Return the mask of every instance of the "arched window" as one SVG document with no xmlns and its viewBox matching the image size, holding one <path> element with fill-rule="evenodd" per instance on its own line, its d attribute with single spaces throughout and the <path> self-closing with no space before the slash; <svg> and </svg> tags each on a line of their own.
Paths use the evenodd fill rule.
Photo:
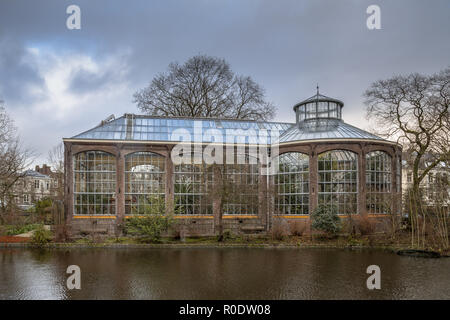
<svg viewBox="0 0 450 320">
<path fill-rule="evenodd" d="M 357 154 L 350 151 L 342 150 L 334 150 L 323 153 L 318 156 L 318 168 L 319 204 L 330 205 L 334 206 L 338 209 L 338 214 L 357 214 L 358 176 L 358 163 Z"/>
<path fill-rule="evenodd" d="M 206 165 L 202 160 L 202 154 L 197 155 L 192 155 L 190 163 L 182 163 L 174 166 L 174 190 L 175 212 L 177 214 L 196 215 L 210 215 L 213 213 L 212 208 L 213 196 L 212 192 L 213 174 L 212 166 Z"/>
<path fill-rule="evenodd" d="M 165 203 L 165 157 L 151 152 L 136 152 L 126 156 L 125 161 L 125 214 L 139 214 L 164 213 Z"/>
<path fill-rule="evenodd" d="M 74 184 L 74 215 L 115 215 L 116 166 L 116 159 L 114 155 L 101 151 L 88 151 L 79 153 L 73 156 Z"/>
<path fill-rule="evenodd" d="M 289 215 L 294 214 L 300 214 L 304 215 L 309 214 L 309 156 L 298 152 L 289 152 L 278 156 L 278 171 L 274 178 L 275 198 L 275 212 L 278 214 L 285 214 Z"/>
<path fill-rule="evenodd" d="M 247 154 L 236 154 L 234 164 L 225 164 L 222 169 L 223 189 L 222 195 L 223 203 L 223 213 L 233 215 L 233 214 L 242 215 L 257 215 L 259 206 L 259 166 L 258 159 Z"/>
<path fill-rule="evenodd" d="M 374 151 L 366 154 L 366 205 L 368 213 L 376 214 L 390 213 L 391 203 L 391 156 L 382 151 Z"/>
</svg>

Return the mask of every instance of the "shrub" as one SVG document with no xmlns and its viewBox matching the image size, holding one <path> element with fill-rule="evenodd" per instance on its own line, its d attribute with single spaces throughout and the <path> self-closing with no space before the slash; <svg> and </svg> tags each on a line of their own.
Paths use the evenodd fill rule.
<svg viewBox="0 0 450 320">
<path fill-rule="evenodd" d="M 171 218 L 164 215 L 156 214 L 152 214 L 154 215 L 149 215 L 130 218 L 126 223 L 125 230 L 127 234 L 134 236 L 138 236 L 142 242 L 160 242 L 161 238 L 161 234 L 165 231 L 167 231 L 171 224 Z"/>
<path fill-rule="evenodd" d="M 349 214 L 343 219 L 341 219 L 340 232 L 347 234 L 354 235 L 356 234 L 356 219 L 357 219 L 354 214 Z"/>
<path fill-rule="evenodd" d="M 373 234 L 375 231 L 376 225 L 375 221 L 372 220 L 366 216 L 361 216 L 357 221 L 357 225 L 358 229 L 361 234 L 362 235 L 366 235 Z"/>
<path fill-rule="evenodd" d="M 231 230 L 224 230 L 221 239 L 219 236 L 218 241 L 221 242 L 219 241 L 224 241 L 231 240 L 232 239 L 232 235 Z"/>
<path fill-rule="evenodd" d="M 314 211 L 311 216 L 312 221 L 311 228 L 318 230 L 323 231 L 329 235 L 335 235 L 340 231 L 341 227 L 341 223 L 340 219 L 337 214 L 337 210 L 336 206 L 330 205 L 324 205 L 320 204 Z"/>
<path fill-rule="evenodd" d="M 184 242 L 186 237 L 186 228 L 183 224 L 179 223 L 178 224 L 174 224 L 172 230 L 172 236 L 174 240 L 179 240 Z"/>
<path fill-rule="evenodd" d="M 31 240 L 32 243 L 38 245 L 43 245 L 47 243 L 51 240 L 52 236 L 50 231 L 45 229 L 43 225 L 40 225 L 34 232 L 32 237 Z"/>
<path fill-rule="evenodd" d="M 164 198 L 157 197 L 149 199 L 148 203 L 152 203 L 152 205 L 139 205 L 139 215 L 128 219 L 125 224 L 125 233 L 129 235 L 136 236 L 143 242 L 160 242 L 162 233 L 168 230 L 173 222 L 171 214 L 165 214 L 165 209 Z"/>
<path fill-rule="evenodd" d="M 288 234 L 289 229 L 287 221 L 284 220 L 279 218 L 275 218 L 273 221 L 271 232 L 271 236 L 273 240 L 283 240 Z"/>
<path fill-rule="evenodd" d="M 15 225 L 11 225 L 6 227 L 7 231 L 6 232 L 7 235 L 12 236 L 24 233 L 37 229 L 40 225 L 38 224 L 28 224 L 24 225 L 20 225 L 22 226 Z"/>
<path fill-rule="evenodd" d="M 35 212 L 39 214 L 43 215 L 46 213 L 46 209 L 51 207 L 53 203 L 51 199 L 46 197 L 36 201 L 35 206 Z"/>
<path fill-rule="evenodd" d="M 302 236 L 305 232 L 307 228 L 307 227 L 306 223 L 303 221 L 294 221 L 290 223 L 290 231 L 291 235 L 296 236 Z"/>
<path fill-rule="evenodd" d="M 54 237 L 54 241 L 59 242 L 63 242 L 70 241 L 71 239 L 70 227 L 68 225 L 64 224 L 59 224 L 61 225 L 56 225 L 54 231 L 55 235 Z"/>
</svg>

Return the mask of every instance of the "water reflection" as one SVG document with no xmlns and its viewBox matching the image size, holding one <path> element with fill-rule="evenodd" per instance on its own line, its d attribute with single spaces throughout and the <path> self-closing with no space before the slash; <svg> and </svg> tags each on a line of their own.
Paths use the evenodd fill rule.
<svg viewBox="0 0 450 320">
<path fill-rule="evenodd" d="M 426 259 L 403 257 L 380 251 L 355 251 L 316 249 L 254 249 L 234 248 L 212 249 L 95 249 L 61 250 L 0 249 L 0 299 L 407 299 L 450 299 L 450 259 Z M 82 274 L 81 290 L 66 290 L 66 267 L 73 264 L 80 266 Z M 368 290 L 365 285 L 368 275 L 364 272 L 371 263 L 381 267 L 382 290 Z"/>
</svg>

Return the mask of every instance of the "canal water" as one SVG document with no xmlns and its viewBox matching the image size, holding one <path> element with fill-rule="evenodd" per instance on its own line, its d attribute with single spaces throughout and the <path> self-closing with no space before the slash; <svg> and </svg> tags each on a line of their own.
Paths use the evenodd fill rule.
<svg viewBox="0 0 450 320">
<path fill-rule="evenodd" d="M 450 299 L 450 258 L 432 259 L 405 257 L 382 251 L 369 250 L 311 249 L 200 248 L 196 249 L 58 249 L 48 250 L 13 248 L 0 249 L 0 299 Z M 78 265 L 81 270 L 81 290 L 68 290 L 66 286 L 67 277 L 66 270 L 69 265 Z M 366 270 L 369 265 L 378 265 L 381 270 L 381 290 L 368 290 L 366 286 L 367 275 Z"/>
</svg>

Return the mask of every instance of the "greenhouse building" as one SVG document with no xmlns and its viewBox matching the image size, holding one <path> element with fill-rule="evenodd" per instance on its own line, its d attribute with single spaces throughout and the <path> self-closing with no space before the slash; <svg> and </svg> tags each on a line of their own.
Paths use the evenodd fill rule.
<svg viewBox="0 0 450 320">
<path fill-rule="evenodd" d="M 342 218 L 366 216 L 377 220 L 396 214 L 400 208 L 401 182 L 401 148 L 397 143 L 385 140 L 342 121 L 343 102 L 323 95 L 317 94 L 293 106 L 296 117 L 295 123 L 267 122 L 225 119 L 166 117 L 126 114 L 118 118 L 110 117 L 94 128 L 70 138 L 63 139 L 65 148 L 65 204 L 66 220 L 77 233 L 101 232 L 107 234 L 116 234 L 127 218 L 154 213 L 172 214 L 177 225 L 190 235 L 215 235 L 219 230 L 230 230 L 237 233 L 253 233 L 270 231 L 276 221 L 308 223 L 312 212 L 321 204 L 332 206 Z"/>
</svg>

